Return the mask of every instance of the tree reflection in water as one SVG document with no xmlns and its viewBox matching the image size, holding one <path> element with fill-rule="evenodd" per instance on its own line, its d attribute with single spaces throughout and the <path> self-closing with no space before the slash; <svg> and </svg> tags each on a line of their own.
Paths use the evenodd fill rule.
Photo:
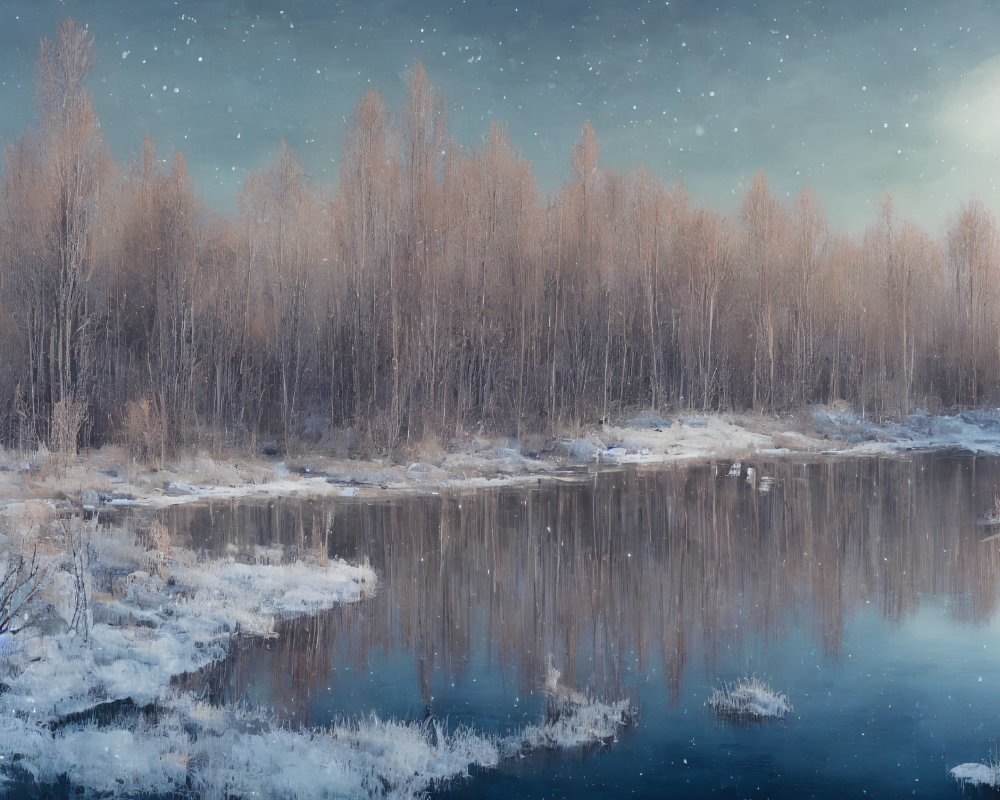
<svg viewBox="0 0 1000 800">
<path fill-rule="evenodd" d="M 522 692 L 544 686 L 550 656 L 565 685 L 608 698 L 622 695 L 636 676 L 663 671 L 672 703 L 678 703 L 684 676 L 694 670 L 712 683 L 722 653 L 756 636 L 765 643 L 786 636 L 790 625 L 810 631 L 829 659 L 840 659 L 845 622 L 870 603 L 889 621 L 900 622 L 917 609 L 922 594 L 945 595 L 956 621 L 982 622 L 995 613 L 998 544 L 977 521 L 991 503 L 1000 478 L 997 459 L 937 455 L 889 458 L 757 461 L 752 478 L 728 476 L 729 464 L 658 469 L 602 471 L 577 478 L 546 478 L 531 486 L 395 495 L 376 500 L 281 500 L 263 504 L 229 503 L 172 508 L 162 512 L 175 540 L 217 557 L 253 552 L 254 546 L 276 544 L 300 554 L 318 553 L 369 560 L 382 580 L 376 597 L 281 627 L 278 639 L 237 645 L 230 659 L 191 679 L 219 699 L 231 699 L 265 671 L 280 714 L 297 722 L 309 722 L 310 697 L 326 688 L 331 670 L 349 667 L 361 674 L 375 653 L 397 655 L 415 662 L 420 700 L 430 709 L 434 674 L 463 675 L 481 645 L 486 659 Z"/>
</svg>

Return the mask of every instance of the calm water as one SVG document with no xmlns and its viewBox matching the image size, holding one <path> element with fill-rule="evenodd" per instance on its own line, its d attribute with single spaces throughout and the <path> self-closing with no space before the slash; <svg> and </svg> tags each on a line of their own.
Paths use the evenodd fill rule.
<svg viewBox="0 0 1000 800">
<path fill-rule="evenodd" d="M 279 542 L 307 552 L 325 539 L 329 554 L 370 561 L 382 578 L 380 592 L 371 599 L 284 628 L 276 642 L 248 644 L 200 679 L 216 698 L 271 705 L 288 724 L 322 725 L 339 716 L 370 713 L 409 719 L 433 716 L 501 733 L 540 719 L 546 706 L 542 686 L 550 658 L 568 684 L 604 700 L 629 696 L 639 709 L 638 723 L 609 747 L 528 757 L 449 788 L 442 797 L 838 797 L 961 796 L 947 769 L 961 762 L 988 758 L 1000 732 L 1000 639 L 996 611 L 1000 541 L 987 538 L 998 529 L 978 525 L 1000 486 L 1000 459 L 952 453 L 809 463 L 754 461 L 755 479 L 728 477 L 729 465 L 601 472 L 574 480 L 544 479 L 534 486 L 363 501 L 291 501 L 255 506 L 226 504 L 169 510 L 169 526 L 215 555 L 248 553 L 255 545 Z M 714 686 L 753 672 L 788 694 L 795 710 L 784 723 L 748 726 L 717 723 L 704 704 Z"/>
</svg>

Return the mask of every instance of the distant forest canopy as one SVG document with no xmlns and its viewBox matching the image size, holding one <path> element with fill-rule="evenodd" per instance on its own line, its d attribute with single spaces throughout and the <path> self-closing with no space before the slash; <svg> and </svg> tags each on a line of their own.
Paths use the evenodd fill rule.
<svg viewBox="0 0 1000 800">
<path fill-rule="evenodd" d="M 393 114 L 376 90 L 361 97 L 346 128 L 337 191 L 329 193 L 310 180 L 285 142 L 266 168 L 247 177 L 235 219 L 214 215 L 200 204 L 180 153 L 166 167 L 148 136 L 137 159 L 119 165 L 109 155 L 84 79 L 95 55 L 89 31 L 67 20 L 40 48 L 37 66 L 37 117 L 17 142 L 5 142 L 0 237 L 0 436 L 8 445 L 62 448 L 126 441 L 141 457 L 162 458 L 179 445 L 316 442 L 335 430 L 349 430 L 359 449 L 382 452 L 429 437 L 481 430 L 508 435 L 556 430 L 645 408 L 694 410 L 747 409 L 771 411 L 843 399 L 875 417 L 903 413 L 916 405 L 934 408 L 1000 403 L 1000 245 L 996 220 L 978 200 L 960 205 L 941 242 L 899 216 L 886 193 L 877 219 L 860 239 L 831 231 L 817 196 L 804 186 L 789 205 L 772 195 L 762 172 L 752 179 L 739 213 L 727 217 L 692 205 L 684 190 L 640 169 L 625 175 L 600 167 L 598 138 L 588 122 L 569 156 L 574 177 L 546 200 L 503 125 L 493 124 L 480 145 L 466 150 L 447 138 L 445 101 L 418 62 L 409 75 L 404 106 Z"/>
</svg>

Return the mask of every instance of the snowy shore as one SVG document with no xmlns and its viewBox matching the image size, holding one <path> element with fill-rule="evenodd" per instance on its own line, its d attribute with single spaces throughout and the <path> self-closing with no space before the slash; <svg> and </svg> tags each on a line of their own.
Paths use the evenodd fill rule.
<svg viewBox="0 0 1000 800">
<path fill-rule="evenodd" d="M 198 763 L 216 770 L 219 759 L 192 760 L 194 740 L 202 733 L 202 749 L 209 746 L 211 728 L 197 721 L 199 716 L 224 714 L 201 707 L 190 694 L 172 687 L 172 678 L 200 669 L 226 656 L 234 635 L 272 636 L 277 619 L 290 619 L 360 599 L 376 589 L 376 576 L 368 566 L 343 563 L 238 564 L 226 561 L 199 563 L 192 552 L 171 548 L 162 528 L 153 522 L 148 529 L 100 528 L 92 522 L 44 520 L 36 508 L 34 526 L 6 530 L 1 567 L 8 576 L 19 552 L 39 553 L 38 594 L 14 619 L 0 650 L 0 781 L 38 787 L 68 780 L 87 794 L 180 791 L 188 786 Z M 8 609 L 13 580 L 3 586 Z M 224 731 L 240 730 L 236 719 Z"/>
<path fill-rule="evenodd" d="M 130 462 L 122 449 L 110 447 L 80 456 L 64 470 L 50 469 L 46 453 L 0 453 L 0 515 L 19 514 L 19 504 L 29 500 L 72 503 L 90 510 L 125 505 L 156 507 L 214 499 L 305 495 L 316 496 L 372 496 L 388 491 L 426 491 L 532 481 L 540 477 L 605 465 L 654 465 L 711 460 L 745 461 L 756 457 L 878 455 L 917 449 L 964 448 L 976 452 L 1000 454 L 1000 411 L 971 411 L 935 416 L 916 411 L 900 422 L 877 424 L 847 409 L 823 407 L 790 415 L 680 415 L 666 418 L 647 411 L 619 423 L 596 426 L 559 437 L 527 442 L 467 437 L 436 447 L 413 447 L 402 461 L 342 459 L 317 450 L 284 458 L 210 457 L 205 453 L 182 458 L 158 471 Z"/>
<path fill-rule="evenodd" d="M 297 729 L 282 725 L 264 710 L 208 705 L 176 679 L 226 657 L 235 636 L 276 637 L 276 623 L 362 599 L 377 589 L 377 577 L 369 567 L 325 560 L 319 552 L 289 563 L 273 548 L 259 548 L 256 564 L 229 560 L 199 561 L 195 553 L 171 546 L 164 528 L 149 519 L 110 529 L 76 519 L 70 524 L 37 525 L 30 547 L 45 545 L 43 586 L 34 604 L 16 621 L 21 631 L 0 636 L 0 791 L 34 792 L 66 783 L 81 796 L 133 796 L 137 793 L 216 798 L 257 794 L 270 797 L 420 797 L 433 787 L 541 749 L 572 748 L 611 741 L 634 717 L 629 701 L 606 702 L 565 690 L 552 680 L 550 711 L 539 721 L 500 736 L 434 719 L 412 721 L 366 717 L 341 720 L 323 728 Z M 63 551 L 85 554 L 80 561 L 62 556 L 51 539 L 63 535 Z M 6 557 L 28 542 L 8 536 Z"/>
</svg>

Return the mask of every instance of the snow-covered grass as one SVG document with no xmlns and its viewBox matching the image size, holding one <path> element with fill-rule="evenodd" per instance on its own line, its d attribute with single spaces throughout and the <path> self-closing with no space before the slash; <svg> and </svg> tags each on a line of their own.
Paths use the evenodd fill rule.
<svg viewBox="0 0 1000 800">
<path fill-rule="evenodd" d="M 501 737 L 462 726 L 450 731 L 441 720 L 412 721 L 384 720 L 373 715 L 306 730 L 279 727 L 263 711 L 209 706 L 184 693 L 162 695 L 151 714 L 133 705 L 116 720 L 52 726 L 52 718 L 33 707 L 0 716 L 0 775 L 17 776 L 40 785 L 51 785 L 63 780 L 90 793 L 130 796 L 139 793 L 167 793 L 205 798 L 259 795 L 269 797 L 416 798 L 433 789 L 468 776 L 470 769 L 493 768 L 506 759 L 524 756 L 540 749 L 572 748 L 614 741 L 620 728 L 632 722 L 635 713 L 627 700 L 611 703 L 587 699 L 575 692 L 559 691 L 542 721 Z"/>
<path fill-rule="evenodd" d="M 387 721 L 372 717 L 304 731 L 276 727 L 266 716 L 204 706 L 181 697 L 176 703 L 150 715 L 134 714 L 106 725 L 89 724 L 59 727 L 54 731 L 32 719 L 19 716 L 0 717 L 0 749 L 8 766 L 38 785 L 53 785 L 65 779 L 71 787 L 81 787 L 90 795 L 130 796 L 155 793 L 205 798 L 249 797 L 253 796 L 299 798 L 421 797 L 433 786 L 467 775 L 470 766 L 493 767 L 500 762 L 499 742 L 463 727 L 447 733 L 440 723 Z"/>
<path fill-rule="evenodd" d="M 543 749 L 570 749 L 596 744 L 609 744 L 615 741 L 621 728 L 635 724 L 635 710 L 628 698 L 606 703 L 592 698 L 577 703 L 560 697 L 550 697 L 545 717 L 540 723 L 527 725 L 524 729 L 503 739 L 501 750 L 507 757 Z"/>
<path fill-rule="evenodd" d="M 612 464 L 651 464 L 712 458 L 745 457 L 751 455 L 777 455 L 790 452 L 783 444 L 778 444 L 772 434 L 776 432 L 760 421 L 725 415 L 704 415 L 706 416 L 677 418 L 671 426 L 650 427 L 644 418 L 639 420 L 642 424 L 631 425 L 633 419 L 621 426 L 605 425 L 598 436 L 604 446 L 594 459 L 600 462 Z M 802 450 L 820 449 L 820 439 L 804 436 L 799 444 Z M 772 420 L 770 427 L 776 428 L 780 423 Z"/>
<path fill-rule="evenodd" d="M 422 797 L 431 788 L 467 776 L 470 767 L 488 768 L 497 766 L 501 758 L 496 740 L 463 726 L 449 733 L 439 721 L 407 722 L 379 719 L 373 716 L 307 732 L 273 729 L 260 733 L 228 730 L 208 739 L 213 751 L 203 758 L 204 764 L 193 783 L 202 797 L 248 796 L 256 792 L 271 797 Z"/>
<path fill-rule="evenodd" d="M 95 565 L 110 571 L 132 571 L 149 566 L 149 562 L 155 559 L 155 555 L 147 552 L 137 538 L 136 532 L 132 530 L 130 521 L 126 521 L 125 525 L 119 527 L 95 528 L 89 535 L 89 547 L 91 558 L 95 560 Z"/>
<path fill-rule="evenodd" d="M 627 698 L 609 702 L 602 701 L 560 683 L 561 672 L 553 666 L 551 653 L 549 654 L 546 679 L 544 690 L 548 697 L 545 719 L 539 723 L 528 725 L 522 730 L 505 738 L 502 743 L 502 752 L 509 755 L 542 749 L 569 748 L 601 743 L 608 744 L 616 740 L 619 730 L 635 723 L 636 710 Z"/>
<path fill-rule="evenodd" d="M 793 709 L 786 694 L 775 691 L 762 679 L 755 675 L 742 678 L 732 683 L 725 683 L 722 687 L 713 689 L 712 693 L 707 702 L 714 714 L 719 717 L 741 721 L 756 721 L 774 719 L 784 719 Z"/>
<path fill-rule="evenodd" d="M 197 670 L 227 655 L 231 638 L 239 632 L 260 636 L 274 635 L 276 620 L 316 613 L 358 599 L 376 588 L 376 576 L 368 566 L 332 561 L 325 564 L 246 565 L 227 560 L 198 564 L 194 553 L 170 547 L 163 528 L 152 522 L 147 532 L 131 525 L 106 530 L 80 521 L 70 525 L 83 560 L 74 560 L 56 550 L 48 559 L 51 575 L 25 629 L 0 663 L 8 688 L 3 695 L 5 710 L 55 719 L 91 708 L 95 703 L 127 698 L 141 704 L 162 702 L 174 675 Z M 81 607 L 79 577 L 83 580 L 87 604 Z M 53 530 L 68 536 L 61 523 L 53 523 Z M 73 631 L 71 621 L 83 613 Z"/>
<path fill-rule="evenodd" d="M 88 796 L 131 796 L 148 793 L 208 798 L 258 795 L 270 797 L 419 797 L 448 782 L 539 749 L 570 748 L 613 741 L 619 729 L 634 718 L 629 701 L 605 703 L 558 685 L 559 672 L 550 672 L 548 714 L 539 722 L 501 736 L 462 727 L 452 730 L 442 720 L 400 721 L 369 716 L 339 721 L 326 728 L 303 730 L 279 726 L 267 710 L 208 706 L 172 679 L 225 657 L 235 635 L 274 636 L 277 620 L 312 614 L 361 598 L 376 587 L 376 577 L 369 567 L 333 561 L 323 564 L 238 563 L 230 559 L 199 563 L 193 552 L 171 547 L 164 530 L 149 521 L 112 530 L 98 529 L 93 521 L 69 526 L 52 521 L 53 531 L 69 534 L 87 556 L 82 562 L 53 553 L 50 557 L 57 573 L 47 588 L 44 607 L 63 624 L 29 627 L 13 641 L 0 641 L 4 686 L 0 719 L 0 780 L 31 792 L 65 783 Z M 69 621 L 79 603 L 77 570 L 84 569 L 88 604 L 87 624 L 70 631 Z M 261 550 L 264 561 L 279 562 L 279 551 Z"/>
</svg>

